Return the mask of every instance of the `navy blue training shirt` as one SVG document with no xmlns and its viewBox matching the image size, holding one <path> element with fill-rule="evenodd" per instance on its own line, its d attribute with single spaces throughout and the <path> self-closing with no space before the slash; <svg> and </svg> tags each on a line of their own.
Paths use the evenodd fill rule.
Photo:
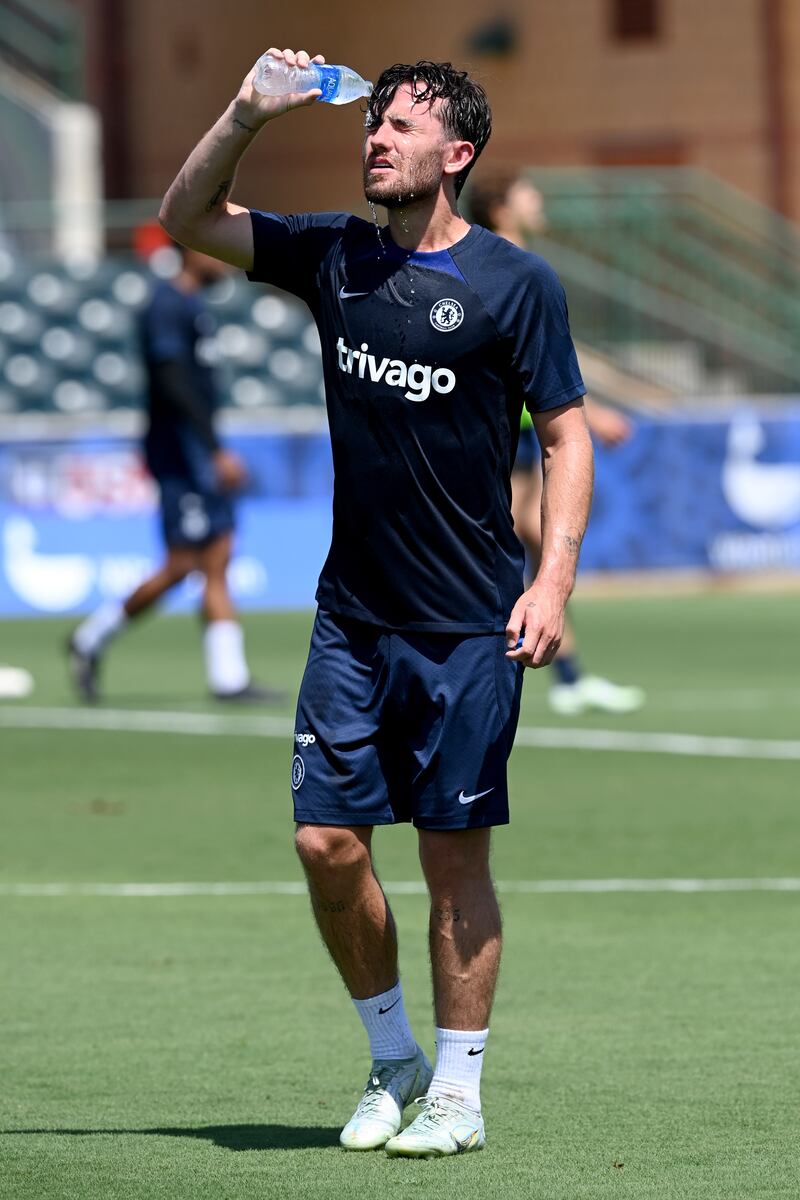
<svg viewBox="0 0 800 1200">
<path fill-rule="evenodd" d="M 367 221 L 341 212 L 286 216 L 253 211 L 254 265 L 249 277 L 294 293 L 308 303 L 319 329 L 335 472 L 332 545 L 320 578 L 316 599 L 322 608 L 384 627 L 411 631 L 480 633 L 501 632 L 522 589 L 523 554 L 510 515 L 510 474 L 516 451 L 523 404 L 533 413 L 562 406 L 585 394 L 570 333 L 563 287 L 547 263 L 476 225 L 448 250 L 429 253 L 404 251 Z"/>
<path fill-rule="evenodd" d="M 139 335 L 148 381 L 148 428 L 145 440 L 145 451 L 149 468 L 156 477 L 180 477 L 192 480 L 197 474 L 207 474 L 203 461 L 213 450 L 213 416 L 218 402 L 214 371 L 202 355 L 201 344 L 215 333 L 217 323 L 199 292 L 184 292 L 167 281 L 160 281 L 155 287 L 148 303 L 140 314 Z M 160 370 L 166 363 L 180 367 L 179 394 Z"/>
</svg>

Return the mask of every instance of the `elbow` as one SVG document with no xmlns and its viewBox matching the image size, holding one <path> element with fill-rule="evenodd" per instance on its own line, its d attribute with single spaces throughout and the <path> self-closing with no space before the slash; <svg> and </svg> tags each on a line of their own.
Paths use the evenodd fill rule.
<svg viewBox="0 0 800 1200">
<path fill-rule="evenodd" d="M 180 220 L 176 209 L 176 205 L 171 199 L 171 191 L 168 191 L 162 200 L 158 215 L 158 220 L 161 226 L 172 240 L 191 249 L 196 249 L 199 238 L 199 231 L 196 224 Z"/>
<path fill-rule="evenodd" d="M 162 201 L 158 215 L 158 221 L 167 234 L 174 240 L 183 244 L 187 244 L 186 234 L 187 232 L 184 227 L 180 225 L 176 219 L 169 202 L 169 198 L 167 194 Z"/>
<path fill-rule="evenodd" d="M 197 233 L 183 224 L 179 224 L 163 205 L 157 217 L 160 224 L 171 239 L 175 242 L 190 249 L 199 249 Z"/>
</svg>

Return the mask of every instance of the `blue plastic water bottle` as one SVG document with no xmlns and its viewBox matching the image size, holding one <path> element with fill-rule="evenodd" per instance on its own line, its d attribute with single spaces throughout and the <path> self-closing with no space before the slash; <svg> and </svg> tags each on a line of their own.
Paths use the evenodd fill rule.
<svg viewBox="0 0 800 1200">
<path fill-rule="evenodd" d="M 373 85 L 347 66 L 311 63 L 307 68 L 293 67 L 269 54 L 265 54 L 257 62 L 253 85 L 256 90 L 267 96 L 280 96 L 295 92 L 300 93 L 319 88 L 323 94 L 318 99 L 326 103 L 341 105 L 368 96 Z"/>
</svg>

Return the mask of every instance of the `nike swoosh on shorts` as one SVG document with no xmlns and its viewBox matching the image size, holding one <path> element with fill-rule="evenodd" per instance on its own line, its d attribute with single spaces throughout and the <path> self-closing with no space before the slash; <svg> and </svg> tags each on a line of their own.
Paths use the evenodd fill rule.
<svg viewBox="0 0 800 1200">
<path fill-rule="evenodd" d="M 466 796 L 462 790 L 459 795 L 459 803 L 463 805 L 469 804 L 480 798 L 489 794 L 496 789 L 493 787 L 483 792 L 470 796 Z"/>
</svg>

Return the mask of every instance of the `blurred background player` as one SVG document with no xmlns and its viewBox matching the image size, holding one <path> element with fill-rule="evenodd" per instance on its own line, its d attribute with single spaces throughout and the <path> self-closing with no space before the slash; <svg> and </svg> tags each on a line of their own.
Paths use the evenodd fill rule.
<svg viewBox="0 0 800 1200">
<path fill-rule="evenodd" d="M 541 193 L 529 182 L 515 173 L 506 172 L 485 176 L 474 183 L 470 196 L 471 215 L 474 221 L 523 249 L 529 249 L 532 239 L 547 226 Z M 593 710 L 618 713 L 633 712 L 644 704 L 645 694 L 641 688 L 616 684 L 602 677 L 583 673 L 578 659 L 575 631 L 568 614 L 560 647 L 552 665 L 557 681 L 551 685 L 548 696 L 551 709 L 562 715 L 574 715 Z M 541 553 L 541 508 L 542 488 L 541 455 L 529 413 L 523 409 L 519 447 L 512 474 L 512 512 L 516 531 L 526 548 L 529 573 L 535 575 Z M 587 422 L 591 433 L 601 444 L 612 447 L 626 441 L 632 434 L 631 422 L 622 412 L 586 398 L 584 402 Z"/>
<path fill-rule="evenodd" d="M 245 483 L 246 469 L 238 456 L 220 444 L 213 421 L 218 398 L 212 369 L 202 356 L 202 342 L 214 333 L 214 320 L 201 294 L 230 270 L 225 264 L 195 251 L 179 248 L 181 267 L 174 279 L 160 281 L 142 313 L 140 331 L 142 352 L 147 374 L 148 426 L 144 446 L 147 465 L 159 486 L 163 535 L 167 551 L 166 559 L 157 572 L 138 586 L 123 603 L 109 601 L 78 625 L 69 642 L 70 671 L 79 697 L 90 702 L 99 699 L 98 674 L 101 657 L 113 638 L 195 570 L 204 575 L 203 605 L 205 670 L 210 692 L 219 700 L 257 703 L 281 700 L 282 694 L 253 684 L 245 656 L 243 635 L 225 577 L 231 557 L 234 526 L 233 494 Z"/>
</svg>

